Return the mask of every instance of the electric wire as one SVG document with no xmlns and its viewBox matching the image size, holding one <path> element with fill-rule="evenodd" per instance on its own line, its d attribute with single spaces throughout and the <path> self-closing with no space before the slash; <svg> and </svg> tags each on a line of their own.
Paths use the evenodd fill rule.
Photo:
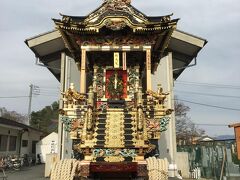
<svg viewBox="0 0 240 180">
<path fill-rule="evenodd" d="M 194 123 L 195 125 L 202 126 L 225 126 L 223 127 L 227 126 L 228 128 L 228 125 L 226 124 L 214 124 L 200 123 Z"/>
<path fill-rule="evenodd" d="M 54 95 L 59 96 L 60 93 L 40 93 L 38 94 L 35 95 Z"/>
<path fill-rule="evenodd" d="M 227 110 L 238 111 L 240 111 L 240 109 L 234 108 L 225 107 L 221 106 L 213 105 L 202 103 L 190 101 L 181 99 L 175 99 L 176 101 L 180 100 L 178 101 L 186 102 L 192 104 L 204 106 L 215 108 Z"/>
<path fill-rule="evenodd" d="M 60 95 L 50 95 L 40 94 L 40 96 L 53 97 L 58 97 Z"/>
<path fill-rule="evenodd" d="M 61 88 L 57 87 L 42 87 L 41 85 L 40 89 L 44 89 L 55 90 L 55 89 L 58 90 Z"/>
<path fill-rule="evenodd" d="M 202 86 L 215 88 L 219 88 L 234 89 L 240 89 L 240 86 L 233 85 L 219 84 L 204 83 L 196 82 L 180 81 L 175 81 L 175 83 L 183 85 L 194 86 Z"/>
<path fill-rule="evenodd" d="M 9 99 L 14 98 L 12 99 L 21 98 L 29 98 L 29 96 L 6 96 L 4 97 L 0 97 L 2 99 Z"/>
<path fill-rule="evenodd" d="M 175 92 L 185 93 L 189 94 L 193 94 L 207 96 L 219 97 L 226 98 L 240 98 L 240 96 L 232 96 L 228 95 L 218 94 L 204 93 L 197 92 L 187 91 L 175 90 Z"/>
<path fill-rule="evenodd" d="M 39 89 L 42 93 L 42 91 L 51 92 L 56 91 L 60 91 L 60 89 L 56 90 L 58 89 Z"/>
<path fill-rule="evenodd" d="M 25 98 L 29 98 L 29 96 L 6 96 L 4 97 L 0 97 L 0 99 L 12 99 Z M 39 96 L 46 96 L 53 97 L 57 97 L 60 95 L 56 94 L 34 94 L 33 93 L 34 97 Z"/>
<path fill-rule="evenodd" d="M 214 86 L 218 86 L 223 87 L 221 86 L 230 87 L 235 87 L 240 88 L 240 85 L 234 85 L 228 84 L 224 84 L 210 83 L 200 82 L 186 81 L 176 80 L 178 81 L 174 81 L 180 83 L 197 84 L 208 85 Z"/>
</svg>

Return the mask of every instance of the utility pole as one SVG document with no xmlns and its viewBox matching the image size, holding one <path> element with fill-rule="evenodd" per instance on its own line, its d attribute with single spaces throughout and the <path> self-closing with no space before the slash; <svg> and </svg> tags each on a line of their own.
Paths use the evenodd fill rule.
<svg viewBox="0 0 240 180">
<path fill-rule="evenodd" d="M 32 99 L 33 95 L 40 95 L 40 90 L 39 86 L 36 86 L 32 84 L 30 84 L 29 100 L 28 113 L 28 120 L 27 125 L 30 125 L 31 117 L 31 113 L 32 103 Z"/>
<path fill-rule="evenodd" d="M 33 86 L 34 85 L 30 84 L 29 100 L 28 113 L 28 120 L 27 125 L 30 125 L 31 117 L 31 110 L 32 100 L 33 90 Z"/>
</svg>

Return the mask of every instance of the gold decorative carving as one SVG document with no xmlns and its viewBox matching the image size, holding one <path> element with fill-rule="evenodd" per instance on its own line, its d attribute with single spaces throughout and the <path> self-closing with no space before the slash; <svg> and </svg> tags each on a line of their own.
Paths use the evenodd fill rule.
<svg viewBox="0 0 240 180">
<path fill-rule="evenodd" d="M 90 130 L 91 130 L 92 126 L 92 118 L 93 114 L 92 113 L 92 109 L 90 108 L 88 108 L 87 117 L 87 129 Z"/>
<path fill-rule="evenodd" d="M 88 106 L 93 107 L 94 105 L 94 95 L 93 88 L 91 85 L 89 88 L 88 95 L 88 99 L 87 100 Z"/>
<path fill-rule="evenodd" d="M 143 115 L 143 111 L 141 107 L 139 107 L 138 110 L 138 130 L 142 130 L 143 128 L 143 123 L 144 119 Z"/>
<path fill-rule="evenodd" d="M 143 139 L 144 138 L 140 139 L 136 140 L 135 144 L 134 142 L 135 147 L 139 147 L 137 148 L 142 147 L 148 148 L 147 147 L 149 146 L 147 145 L 146 145 Z M 140 138 L 141 138 L 141 134 L 140 133 Z"/>
<path fill-rule="evenodd" d="M 120 30 L 124 28 L 125 26 L 126 28 L 126 24 L 127 25 L 125 21 L 120 19 L 121 20 L 108 19 L 105 21 L 105 25 L 107 28 L 117 31 L 115 30 Z"/>
<path fill-rule="evenodd" d="M 109 3 L 120 3 L 120 5 L 129 4 L 131 3 L 131 0 L 104 0 L 104 2 Z"/>
<path fill-rule="evenodd" d="M 164 103 L 165 98 L 166 100 L 167 95 L 169 95 L 169 93 L 163 93 L 163 87 L 162 89 L 160 84 L 159 83 L 157 92 L 155 92 L 151 90 L 147 90 L 147 92 L 146 92 L 157 104 L 157 105 L 161 104 L 162 106 Z"/>
<path fill-rule="evenodd" d="M 77 44 L 80 46 L 139 46 L 139 44 L 143 44 L 149 46 L 154 45 L 158 37 L 159 36 L 153 35 L 143 35 L 145 36 L 139 35 L 135 35 L 127 34 L 129 35 L 125 35 L 113 36 L 115 35 L 101 36 L 101 37 L 93 35 L 91 36 L 86 36 L 76 37 L 77 39 Z M 147 57 L 150 58 L 152 57 Z"/>
<path fill-rule="evenodd" d="M 96 144 L 96 139 L 93 138 L 92 140 L 86 140 L 83 142 L 84 143 L 80 145 L 80 148 L 88 148 L 86 147 L 91 148 L 93 148 Z"/>
<path fill-rule="evenodd" d="M 73 139 L 77 139 L 78 132 L 76 131 L 71 131 L 70 134 L 70 138 Z"/>
<path fill-rule="evenodd" d="M 108 156 L 110 157 L 106 157 L 105 156 L 104 161 L 109 162 L 123 162 L 124 160 L 125 159 L 121 156 Z"/>
<path fill-rule="evenodd" d="M 124 136 L 124 119 L 123 112 L 113 111 L 109 110 L 109 111 L 107 114 L 106 124 L 106 128 L 105 133 L 106 133 L 105 142 L 105 147 L 112 148 L 120 148 L 124 147 L 124 140 L 123 142 Z"/>
<path fill-rule="evenodd" d="M 169 96 L 169 93 L 164 93 L 162 87 L 161 89 L 161 85 L 158 85 L 158 89 L 157 92 L 155 92 L 151 90 L 149 90 L 146 92 L 148 96 L 148 104 L 147 109 L 151 110 L 150 109 L 150 106 L 154 106 L 154 114 L 150 116 L 150 114 L 147 110 L 146 115 L 146 121 L 147 135 L 148 139 L 160 139 L 161 132 L 166 131 L 168 123 L 169 123 L 170 117 L 168 117 L 172 112 L 174 110 L 166 108 L 164 104 L 167 97 L 168 94 Z"/>
<path fill-rule="evenodd" d="M 92 161 L 93 159 L 93 157 L 91 156 L 85 156 L 84 160 L 87 161 Z"/>
<path fill-rule="evenodd" d="M 119 52 L 114 52 L 114 68 L 119 68 L 120 64 L 119 65 L 120 61 L 120 56 Z"/>
<path fill-rule="evenodd" d="M 138 16 L 138 18 L 147 20 L 145 16 L 141 13 L 137 11 L 129 5 L 131 2 L 131 0 L 104 0 L 104 2 L 103 6 L 93 13 L 89 15 L 89 17 L 84 21 L 88 22 L 97 21 L 93 19 L 99 16 L 107 11 L 119 11 L 126 12 L 131 14 L 135 14 L 133 15 Z"/>
<path fill-rule="evenodd" d="M 151 51 L 152 50 L 148 49 L 146 51 L 146 62 L 147 70 L 151 70 Z"/>
<path fill-rule="evenodd" d="M 133 159 L 137 162 L 140 161 L 144 161 L 144 156 L 137 156 Z"/>
<path fill-rule="evenodd" d="M 83 94 L 78 93 L 75 89 L 73 83 L 71 83 L 70 88 L 65 92 L 60 93 L 63 95 L 64 106 L 65 108 L 68 107 L 73 108 L 74 105 L 79 105 L 86 101 L 86 96 Z M 62 110 L 59 111 L 61 112 L 59 113 L 64 114 L 64 111 Z"/>
<path fill-rule="evenodd" d="M 92 148 L 94 147 L 96 143 L 96 139 L 93 135 L 93 126 L 95 119 L 93 108 L 94 108 L 94 95 L 93 88 L 89 86 L 88 99 L 85 94 L 78 93 L 74 88 L 74 84 L 71 84 L 69 89 L 65 92 L 62 93 L 63 95 L 64 108 L 59 111 L 62 115 L 61 119 L 65 125 L 65 129 L 70 133 L 70 138 L 73 139 L 81 139 L 81 143 L 75 146 L 76 151 L 81 152 L 86 148 Z"/>
</svg>

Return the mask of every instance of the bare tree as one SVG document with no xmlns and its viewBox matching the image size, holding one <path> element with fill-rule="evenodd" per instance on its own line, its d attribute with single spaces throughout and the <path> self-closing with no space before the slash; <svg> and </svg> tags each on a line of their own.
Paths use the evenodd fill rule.
<svg viewBox="0 0 240 180">
<path fill-rule="evenodd" d="M 190 110 L 190 108 L 183 103 L 178 101 L 175 101 L 175 109 L 176 125 L 176 129 L 177 143 L 180 144 L 191 144 L 193 141 L 195 137 L 199 137 L 205 134 L 205 132 L 204 130 L 197 127 L 190 119 L 187 114 Z"/>
<path fill-rule="evenodd" d="M 17 111 L 9 111 L 4 107 L 2 108 L 0 108 L 1 113 L 1 117 L 15 121 L 19 122 L 20 123 L 26 123 L 27 121 L 27 116 L 16 112 Z"/>
</svg>

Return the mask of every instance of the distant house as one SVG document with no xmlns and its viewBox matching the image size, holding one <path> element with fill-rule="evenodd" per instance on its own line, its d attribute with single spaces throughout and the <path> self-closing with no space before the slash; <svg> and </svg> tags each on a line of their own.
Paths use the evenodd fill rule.
<svg viewBox="0 0 240 180">
<path fill-rule="evenodd" d="M 178 136 L 177 142 L 177 146 L 194 145 L 199 144 L 201 142 L 207 142 L 214 141 L 215 139 L 206 135 L 207 136 L 195 136 L 190 137 L 188 136 L 184 136 L 183 138 L 179 138 Z"/>
<path fill-rule="evenodd" d="M 21 123 L 15 121 L 0 117 L 0 157 L 2 157 L 8 155 L 24 155 L 22 154 L 35 155 L 36 153 L 36 143 L 41 140 L 42 137 L 44 137 L 45 133 L 39 130 Z"/>
<path fill-rule="evenodd" d="M 47 136 L 40 141 L 36 144 L 36 154 L 40 154 L 42 164 L 43 163 L 47 162 L 46 161 L 46 155 L 49 154 L 53 153 L 57 153 L 58 141 L 58 134 L 54 132 L 53 132 Z"/>
<path fill-rule="evenodd" d="M 211 137 L 206 135 L 207 136 L 198 137 L 194 137 L 192 140 L 192 144 L 194 144 L 195 145 L 200 143 L 201 142 L 211 142 L 215 140 L 215 139 Z"/>
</svg>

